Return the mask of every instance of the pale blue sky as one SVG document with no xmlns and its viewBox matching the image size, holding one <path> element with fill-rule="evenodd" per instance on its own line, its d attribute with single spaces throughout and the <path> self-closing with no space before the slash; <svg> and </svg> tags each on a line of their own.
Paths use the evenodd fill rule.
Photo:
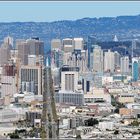
<svg viewBox="0 0 140 140">
<path fill-rule="evenodd" d="M 120 1 L 114 2 L 106 2 L 108 1 L 103 2 L 99 1 L 99 2 L 72 2 L 41 2 L 37 1 L 39 2 L 0 2 L 0 22 L 9 22 L 14 21 L 12 22 L 21 21 L 38 21 L 43 22 L 41 21 L 46 21 L 67 20 L 73 20 L 86 17 L 99 17 L 110 16 L 108 17 L 123 15 L 136 15 L 140 14 L 140 2 L 118 2 Z"/>
</svg>

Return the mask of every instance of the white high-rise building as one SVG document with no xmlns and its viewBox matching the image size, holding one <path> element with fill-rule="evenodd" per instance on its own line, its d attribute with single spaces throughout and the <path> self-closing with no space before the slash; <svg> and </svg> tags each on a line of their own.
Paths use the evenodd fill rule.
<svg viewBox="0 0 140 140">
<path fill-rule="evenodd" d="M 114 64 L 115 61 L 114 52 L 111 52 L 111 50 L 108 50 L 108 52 L 105 52 L 104 59 L 104 71 L 114 72 L 115 66 L 115 62 Z"/>
<path fill-rule="evenodd" d="M 79 68 L 75 67 L 69 67 L 65 66 L 67 67 L 62 67 L 61 72 L 61 90 L 64 91 L 71 91 L 75 92 L 78 88 L 78 76 Z"/>
<path fill-rule="evenodd" d="M 95 46 L 93 52 L 93 61 L 92 59 L 93 63 L 93 72 L 98 73 L 102 73 L 103 71 L 103 51 L 100 46 L 96 45 Z"/>
<path fill-rule="evenodd" d="M 128 56 L 125 56 L 121 57 L 121 73 L 126 74 L 124 73 L 129 73 L 129 57 Z"/>
<path fill-rule="evenodd" d="M 84 45 L 84 41 L 83 38 L 74 38 L 73 43 L 74 41 L 74 49 L 77 50 L 82 50 Z"/>
</svg>

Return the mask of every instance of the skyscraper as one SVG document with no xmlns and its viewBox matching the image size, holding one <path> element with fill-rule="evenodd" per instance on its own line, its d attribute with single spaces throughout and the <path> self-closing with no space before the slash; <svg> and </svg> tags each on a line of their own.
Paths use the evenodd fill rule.
<svg viewBox="0 0 140 140">
<path fill-rule="evenodd" d="M 104 71 L 114 72 L 115 67 L 114 60 L 114 52 L 111 52 L 111 50 L 108 50 L 108 52 L 105 52 L 104 57 Z"/>
<path fill-rule="evenodd" d="M 61 90 L 64 91 L 71 91 L 75 92 L 77 90 L 78 84 L 78 76 L 79 68 L 75 67 L 71 67 L 65 66 L 66 67 L 62 67 L 61 72 Z"/>
<path fill-rule="evenodd" d="M 43 66 L 44 64 L 44 59 L 42 55 L 37 55 L 39 56 L 35 55 L 28 55 L 28 65 L 33 66 L 39 65 Z M 38 63 L 37 64 L 37 62 L 38 62 Z"/>
<path fill-rule="evenodd" d="M 98 73 L 103 73 L 103 51 L 100 46 L 96 45 L 94 45 L 93 56 L 93 61 L 92 59 L 93 63 L 93 72 Z"/>
<path fill-rule="evenodd" d="M 12 46 L 13 48 L 13 38 L 8 35 L 8 36 L 4 38 L 4 43 Z"/>
<path fill-rule="evenodd" d="M 21 64 L 26 65 L 28 64 L 28 58 L 29 50 L 30 50 L 25 40 L 16 40 L 16 47 L 18 51 L 18 57 L 21 61 Z"/>
<path fill-rule="evenodd" d="M 90 68 L 90 64 L 91 64 L 90 60 L 91 56 L 90 58 L 91 52 L 93 52 L 93 47 L 91 46 L 96 44 L 96 37 L 93 35 L 90 36 L 88 36 L 87 46 L 88 52 L 88 68 Z M 92 66 L 91 67 L 92 69 Z"/>
<path fill-rule="evenodd" d="M 64 63 L 65 65 L 69 65 L 71 67 L 79 67 L 80 72 L 85 72 L 87 69 L 87 54 L 85 50 L 74 50 L 74 52 L 70 53 L 64 53 Z"/>
<path fill-rule="evenodd" d="M 119 53 L 116 51 L 114 53 L 114 62 L 115 60 L 114 64 L 115 62 L 115 67 L 120 67 L 120 57 L 121 57 Z"/>
<path fill-rule="evenodd" d="M 73 52 L 74 48 L 73 43 L 73 39 L 69 38 L 66 38 L 62 40 L 62 50 L 65 52 Z"/>
<path fill-rule="evenodd" d="M 8 63 L 9 57 L 10 59 L 10 51 L 11 49 L 9 45 L 4 43 L 3 43 L 0 48 L 0 65 L 4 65 L 4 64 Z"/>
<path fill-rule="evenodd" d="M 121 57 L 121 72 L 122 74 L 126 74 L 129 73 L 129 57 L 128 56 L 125 56 Z"/>
<path fill-rule="evenodd" d="M 71 53 L 69 52 L 65 53 L 63 55 L 63 64 L 65 65 L 69 65 L 69 59 L 71 59 Z"/>
<path fill-rule="evenodd" d="M 52 73 L 53 84 L 55 88 L 61 87 L 60 86 L 60 68 L 53 68 L 51 69 Z"/>
<path fill-rule="evenodd" d="M 51 50 L 61 50 L 62 47 L 61 44 L 62 46 L 61 41 L 60 39 L 52 39 L 51 42 Z"/>
<path fill-rule="evenodd" d="M 27 39 L 26 42 L 29 48 L 29 54 L 32 55 L 42 55 L 43 57 L 44 53 L 44 42 L 40 40 L 37 38 L 38 39 L 34 38 L 30 38 L 32 39 Z"/>
<path fill-rule="evenodd" d="M 13 96 L 16 92 L 16 79 L 15 74 L 16 70 L 14 65 L 12 64 L 6 64 L 8 65 L 4 65 L 3 68 L 2 72 L 0 76 L 1 88 L 0 94 L 0 98 L 2 98 L 9 97 L 9 98 Z M 10 102 L 9 103 L 10 105 Z"/>
<path fill-rule="evenodd" d="M 38 95 L 42 94 L 42 75 L 43 77 L 42 72 L 42 67 L 40 66 L 21 66 L 20 71 L 20 80 L 21 88 L 22 88 L 24 83 L 33 83 L 35 84 L 31 86 L 35 88 L 33 90 L 35 95 Z M 22 89 L 21 90 L 22 92 Z"/>
<path fill-rule="evenodd" d="M 83 38 L 74 38 L 73 43 L 75 51 L 76 50 L 83 50 L 84 45 L 84 41 Z"/>
<path fill-rule="evenodd" d="M 138 58 L 132 58 L 132 80 L 134 81 L 138 81 L 139 77 L 139 62 Z"/>
<path fill-rule="evenodd" d="M 40 39 L 28 39 L 26 40 L 16 40 L 16 47 L 18 51 L 18 56 L 21 60 L 21 62 L 23 65 L 27 65 L 28 63 L 28 55 L 36 55 L 37 58 L 39 55 L 45 56 L 44 55 L 44 42 L 39 40 Z"/>
<path fill-rule="evenodd" d="M 61 67 L 63 64 L 63 51 L 58 49 L 55 49 L 51 51 L 51 66 L 54 67 Z M 67 54 L 66 52 L 65 54 Z"/>
</svg>

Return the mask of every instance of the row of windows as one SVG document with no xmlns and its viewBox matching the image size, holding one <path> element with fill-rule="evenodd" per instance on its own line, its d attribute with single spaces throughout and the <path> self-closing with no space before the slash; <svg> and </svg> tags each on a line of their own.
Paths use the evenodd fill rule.
<svg viewBox="0 0 140 140">
<path fill-rule="evenodd" d="M 74 74 L 66 74 L 65 77 L 65 88 L 66 90 L 70 90 L 74 91 Z"/>
<path fill-rule="evenodd" d="M 31 81 L 38 82 L 38 70 L 36 69 L 22 69 L 21 72 L 21 81 Z"/>
</svg>

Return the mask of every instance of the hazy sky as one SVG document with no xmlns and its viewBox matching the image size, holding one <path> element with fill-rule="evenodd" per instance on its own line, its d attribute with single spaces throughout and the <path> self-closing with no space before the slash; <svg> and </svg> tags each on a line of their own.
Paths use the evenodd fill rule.
<svg viewBox="0 0 140 140">
<path fill-rule="evenodd" d="M 106 2 L 108 1 L 102 2 L 75 2 L 33 2 L 29 1 L 31 2 L 0 2 L 0 22 L 23 21 L 45 21 L 66 20 L 72 20 L 81 18 L 86 17 L 99 17 L 110 16 L 129 15 L 136 15 L 140 14 L 140 2 L 118 2 L 120 1 L 114 2 Z"/>
</svg>

